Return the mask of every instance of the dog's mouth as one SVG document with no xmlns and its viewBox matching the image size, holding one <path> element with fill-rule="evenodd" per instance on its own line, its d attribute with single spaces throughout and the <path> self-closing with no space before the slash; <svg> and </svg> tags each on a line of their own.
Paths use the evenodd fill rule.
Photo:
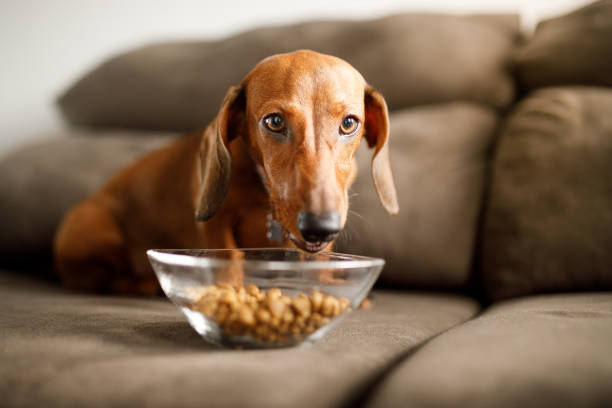
<svg viewBox="0 0 612 408">
<path fill-rule="evenodd" d="M 332 241 L 328 241 L 312 242 L 306 241 L 297 237 L 292 233 L 284 229 L 285 236 L 289 238 L 299 249 L 306 251 L 310 253 L 316 253 L 321 251 L 327 247 Z"/>
</svg>

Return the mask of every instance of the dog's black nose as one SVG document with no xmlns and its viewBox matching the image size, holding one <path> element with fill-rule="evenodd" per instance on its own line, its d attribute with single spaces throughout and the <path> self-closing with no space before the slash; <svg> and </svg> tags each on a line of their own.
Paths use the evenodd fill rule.
<svg viewBox="0 0 612 408">
<path fill-rule="evenodd" d="M 340 214 L 336 212 L 328 212 L 320 215 L 310 212 L 300 212 L 298 215 L 298 228 L 305 241 L 312 242 L 324 242 L 331 241 L 340 230 L 341 226 Z"/>
</svg>

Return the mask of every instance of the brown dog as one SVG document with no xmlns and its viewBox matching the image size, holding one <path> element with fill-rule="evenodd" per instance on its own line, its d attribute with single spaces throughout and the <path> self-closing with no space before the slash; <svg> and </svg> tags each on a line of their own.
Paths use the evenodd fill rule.
<svg viewBox="0 0 612 408">
<path fill-rule="evenodd" d="M 99 191 L 76 206 L 66 215 L 57 233 L 54 247 L 57 270 L 64 284 L 72 288 L 120 293 L 155 293 L 158 286 L 144 252 L 150 248 L 214 248 L 269 247 L 268 230 L 269 215 L 280 224 L 287 245 L 311 252 L 331 248 L 332 242 L 345 223 L 348 209 L 348 190 L 356 174 L 356 165 L 353 157 L 363 135 L 373 149 L 372 176 L 383 207 L 392 215 L 398 212 L 397 198 L 391 171 L 387 144 L 389 128 L 387 107 L 382 96 L 368 85 L 357 71 L 343 60 L 309 51 L 300 51 L 267 58 L 255 67 L 238 86 L 229 89 L 216 118 L 203 132 L 182 138 L 172 145 L 147 156 L 121 172 Z"/>
</svg>

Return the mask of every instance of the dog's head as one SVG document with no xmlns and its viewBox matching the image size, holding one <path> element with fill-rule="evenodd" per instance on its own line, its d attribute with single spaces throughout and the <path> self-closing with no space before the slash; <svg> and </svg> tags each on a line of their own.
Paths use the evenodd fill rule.
<svg viewBox="0 0 612 408">
<path fill-rule="evenodd" d="M 363 136 L 373 150 L 372 175 L 382 205 L 391 215 L 398 212 L 397 198 L 389 161 L 388 145 L 389 123 L 386 104 L 381 94 L 368 85 L 358 71 L 341 59 L 309 51 L 298 51 L 293 53 L 272 56 L 262 61 L 248 74 L 239 86 L 231 87 L 212 126 L 214 132 L 203 138 L 201 148 L 202 184 L 198 201 L 197 219 L 206 220 L 213 216 L 222 203 L 229 188 L 231 161 L 228 146 L 235 137 L 243 137 L 249 147 L 253 161 L 269 194 L 271 209 L 274 217 L 281 225 L 285 234 L 297 247 L 312 253 L 326 248 L 345 224 L 348 210 L 348 190 L 356 175 L 356 164 L 353 156 Z"/>
</svg>

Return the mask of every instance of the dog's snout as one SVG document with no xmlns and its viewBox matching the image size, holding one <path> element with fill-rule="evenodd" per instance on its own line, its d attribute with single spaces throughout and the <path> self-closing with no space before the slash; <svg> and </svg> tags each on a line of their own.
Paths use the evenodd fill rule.
<svg viewBox="0 0 612 408">
<path fill-rule="evenodd" d="M 341 226 L 341 220 L 339 212 L 329 212 L 319 215 L 312 212 L 300 212 L 298 215 L 298 228 L 305 241 L 312 242 L 326 242 L 331 241 L 340 230 Z"/>
</svg>

